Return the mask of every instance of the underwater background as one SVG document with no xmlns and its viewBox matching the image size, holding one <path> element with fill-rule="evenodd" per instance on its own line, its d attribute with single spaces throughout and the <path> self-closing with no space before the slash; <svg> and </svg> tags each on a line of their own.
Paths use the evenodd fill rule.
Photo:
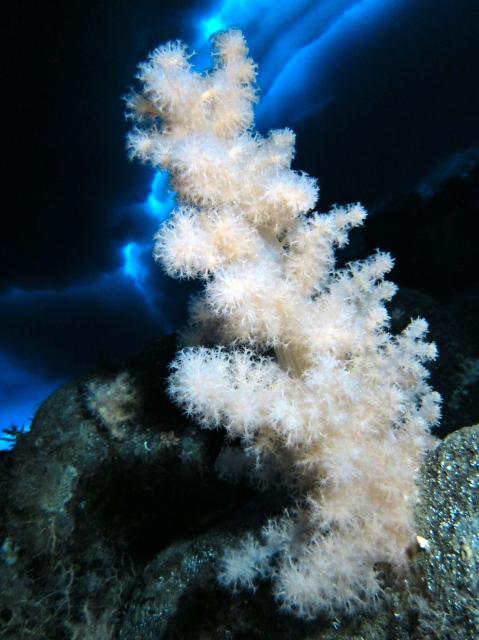
<svg viewBox="0 0 479 640">
<path fill-rule="evenodd" d="M 185 323 L 187 296 L 195 286 L 166 278 L 151 257 L 153 234 L 175 204 L 166 176 L 128 162 L 124 139 L 130 125 L 125 119 L 122 97 L 129 91 L 137 64 L 158 44 L 180 37 L 198 52 L 192 60 L 199 70 L 209 67 L 209 36 L 231 25 L 242 28 L 259 69 L 258 83 L 261 99 L 255 114 L 259 131 L 288 126 L 297 133 L 297 154 L 293 167 L 318 177 L 321 189 L 319 208 L 325 212 L 332 204 L 361 201 L 370 212 L 364 231 L 356 235 L 343 259 L 362 257 L 378 247 L 392 252 L 397 264 L 390 278 L 401 286 L 415 288 L 454 309 L 474 332 L 479 304 L 476 234 L 477 229 L 479 145 L 479 3 L 471 0 L 365 0 L 176 2 L 120 0 L 113 2 L 9 2 L 2 28 L 6 68 L 5 95 L 9 115 L 4 124 L 5 201 L 2 215 L 0 291 L 0 428 L 28 426 L 39 404 L 62 383 L 105 362 L 125 359 Z"/>
</svg>

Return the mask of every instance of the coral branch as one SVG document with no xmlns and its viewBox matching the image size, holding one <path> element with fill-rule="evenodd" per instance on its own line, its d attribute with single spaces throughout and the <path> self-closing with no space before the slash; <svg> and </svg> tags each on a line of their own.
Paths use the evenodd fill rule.
<svg viewBox="0 0 479 640">
<path fill-rule="evenodd" d="M 306 619 L 325 611 L 354 611 L 374 606 L 382 590 L 376 566 L 384 562 L 400 572 L 406 565 L 406 549 L 415 540 L 412 507 L 416 499 L 415 475 L 425 451 L 435 443 L 428 431 L 439 419 L 440 396 L 428 386 L 425 363 L 436 356 L 435 347 L 424 340 L 428 323 L 417 318 L 398 336 L 391 335 L 385 302 L 393 296 L 396 287 L 384 278 L 394 265 L 390 255 L 378 252 L 370 258 L 337 269 L 334 251 L 346 244 L 349 230 L 362 224 L 367 214 L 359 204 L 335 208 L 327 214 L 312 213 L 319 192 L 315 179 L 291 169 L 295 135 L 288 129 L 272 131 L 264 138 L 252 129 L 256 71 L 240 31 L 227 31 L 214 38 L 214 70 L 203 75 L 193 72 L 185 45 L 173 42 L 156 49 L 138 73 L 144 91 L 128 100 L 136 124 L 128 142 L 131 154 L 169 171 L 181 204 L 156 235 L 155 256 L 171 276 L 206 279 L 204 295 L 195 305 L 194 321 L 211 337 L 213 326 L 219 346 L 195 345 L 180 351 L 173 364 L 169 385 L 170 396 L 205 428 L 225 427 L 229 438 L 243 443 L 243 457 L 223 451 L 216 464 L 222 476 L 236 476 L 249 469 L 252 480 L 265 484 L 281 480 L 296 500 L 297 509 L 266 525 L 258 539 L 250 535 L 239 549 L 226 551 L 219 578 L 225 586 L 253 588 L 259 579 L 271 577 L 280 606 Z M 237 475 L 230 467 L 236 459 Z"/>
</svg>

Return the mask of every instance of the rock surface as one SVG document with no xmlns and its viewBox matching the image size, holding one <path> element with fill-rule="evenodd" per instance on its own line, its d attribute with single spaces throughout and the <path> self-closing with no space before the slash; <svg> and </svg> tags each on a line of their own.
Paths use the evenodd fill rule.
<svg viewBox="0 0 479 640">
<path fill-rule="evenodd" d="M 174 340 L 164 338 L 131 363 L 83 377 L 57 390 L 39 409 L 30 433 L 19 436 L 16 448 L 0 457 L 0 475 L 2 514 L 0 521 L 0 637 L 13 639 L 92 640 L 240 640 L 353 638 L 357 640 L 394 638 L 470 640 L 479 636 L 479 426 L 461 429 L 451 435 L 428 457 L 421 474 L 421 498 L 417 512 L 419 544 L 411 553 L 411 570 L 407 577 L 395 581 L 384 567 L 385 599 L 380 609 L 369 617 L 304 623 L 279 612 L 265 583 L 254 593 L 231 594 L 216 585 L 216 563 L 223 550 L 287 505 L 287 497 L 279 492 L 261 493 L 247 486 L 225 484 L 216 477 L 214 464 L 222 445 L 222 433 L 199 430 L 170 404 L 164 392 L 164 380 L 175 351 Z"/>
</svg>

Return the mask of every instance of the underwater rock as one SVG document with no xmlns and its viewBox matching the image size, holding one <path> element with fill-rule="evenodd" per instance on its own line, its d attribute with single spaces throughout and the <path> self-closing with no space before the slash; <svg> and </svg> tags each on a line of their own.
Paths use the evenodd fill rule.
<svg viewBox="0 0 479 640">
<path fill-rule="evenodd" d="M 307 624 L 278 611 L 266 583 L 255 592 L 231 594 L 216 583 L 216 563 L 224 548 L 232 546 L 288 504 L 283 491 L 262 492 L 242 484 L 232 485 L 217 479 L 214 466 L 224 441 L 221 433 L 199 430 L 167 400 L 164 389 L 168 366 L 175 353 L 174 338 L 164 338 L 132 361 L 82 377 L 56 391 L 38 410 L 30 433 L 19 435 L 15 449 L 0 456 L 0 585 L 0 637 L 16 639 L 220 640 L 376 638 L 470 640 L 478 635 L 479 479 L 479 427 L 463 428 L 449 436 L 428 458 L 422 473 L 421 499 L 417 513 L 419 536 L 417 549 L 411 551 L 411 574 L 395 581 L 384 567 L 385 603 L 376 613 L 351 619 L 320 619 Z M 406 299 L 416 310 L 426 302 L 411 292 L 403 299 L 404 315 L 410 314 Z M 394 321 L 401 322 L 399 310 Z"/>
<path fill-rule="evenodd" d="M 417 600 L 419 620 L 424 632 L 429 631 L 432 637 L 463 639 L 479 638 L 479 424 L 453 433 L 429 456 L 422 470 L 421 498 L 416 513 L 418 533 L 425 542 L 424 553 L 419 554 L 414 570 L 420 581 L 424 598 Z"/>
<path fill-rule="evenodd" d="M 58 389 L 39 408 L 29 433 L 19 435 L 14 450 L 2 453 L 0 460 L 0 480 L 2 508 L 0 523 L 0 616 L 1 638 L 80 638 L 91 639 L 116 637 L 123 607 L 144 566 L 161 551 L 177 540 L 193 538 L 207 529 L 250 496 L 252 490 L 219 482 L 213 465 L 221 446 L 221 434 L 202 432 L 188 422 L 166 398 L 163 388 L 168 365 L 175 353 L 174 338 L 157 343 L 129 365 L 83 377 Z M 111 389 L 123 394 L 119 400 Z"/>
</svg>

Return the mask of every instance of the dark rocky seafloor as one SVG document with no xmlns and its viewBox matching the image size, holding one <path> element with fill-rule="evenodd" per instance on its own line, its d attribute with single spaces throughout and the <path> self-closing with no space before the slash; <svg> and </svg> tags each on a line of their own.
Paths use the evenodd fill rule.
<svg viewBox="0 0 479 640">
<path fill-rule="evenodd" d="M 384 601 L 376 614 L 340 619 L 319 619 L 308 624 L 278 611 L 266 582 L 254 593 L 225 591 L 216 583 L 216 562 L 225 547 L 234 545 L 249 530 L 257 530 L 269 516 L 279 513 L 289 500 L 280 490 L 264 492 L 218 480 L 213 466 L 224 440 L 221 432 L 201 430 L 187 419 L 165 396 L 165 379 L 176 349 L 174 337 L 163 338 L 133 360 L 105 367 L 59 388 L 40 406 L 29 433 L 17 435 L 15 449 L 0 456 L 0 637 L 9 639 L 88 640 L 223 640 L 408 639 L 472 640 L 479 637 L 479 425 L 460 427 L 479 421 L 477 346 L 449 312 L 429 297 L 404 289 L 396 296 L 391 312 L 393 328 L 400 329 L 413 315 L 427 316 L 442 356 L 432 369 L 432 383 L 444 396 L 445 412 L 440 434 L 452 432 L 427 459 L 421 472 L 420 499 L 416 516 L 422 544 L 411 550 L 410 572 L 399 580 L 384 573 Z"/>
</svg>

